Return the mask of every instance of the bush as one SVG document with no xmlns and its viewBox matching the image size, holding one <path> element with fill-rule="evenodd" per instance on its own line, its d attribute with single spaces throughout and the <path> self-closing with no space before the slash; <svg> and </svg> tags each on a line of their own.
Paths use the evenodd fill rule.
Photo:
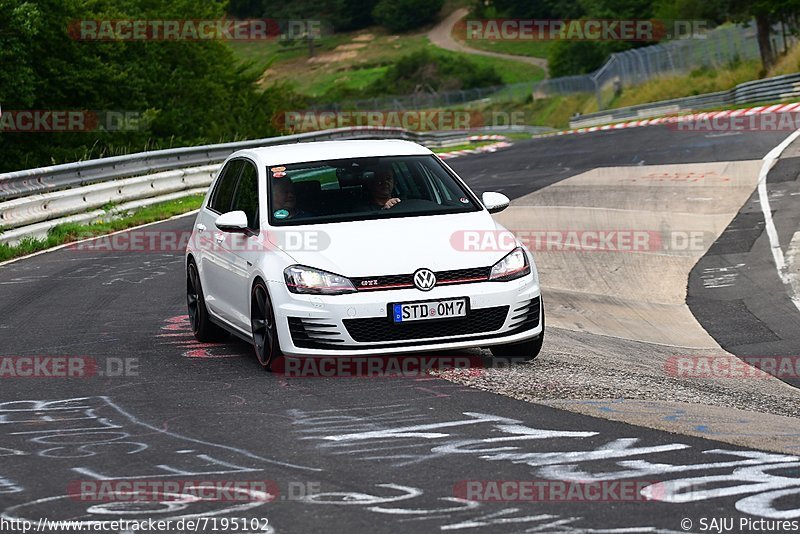
<svg viewBox="0 0 800 534">
<path fill-rule="evenodd" d="M 389 94 L 393 95 L 414 93 L 419 90 L 432 91 L 448 91 L 493 86 L 502 84 L 502 79 L 493 67 L 478 65 L 461 56 L 454 56 L 435 54 L 426 49 L 403 57 L 390 67 L 383 77 L 369 86 L 367 92 L 371 95 Z"/>
<path fill-rule="evenodd" d="M 548 66 L 551 77 L 557 77 L 589 73 L 600 67 L 606 59 L 607 55 L 601 43 L 593 42 L 560 40 L 553 43 L 548 54 Z"/>
<path fill-rule="evenodd" d="M 373 10 L 373 17 L 376 22 L 392 32 L 404 32 L 427 25 L 435 20 L 443 6 L 445 0 L 380 0 Z"/>
<path fill-rule="evenodd" d="M 601 67 L 612 53 L 620 52 L 634 47 L 631 42 L 617 41 L 577 41 L 559 40 L 552 43 L 548 53 L 548 64 L 551 77 L 556 77 L 590 73 Z M 635 43 L 640 46 L 645 43 Z"/>
</svg>

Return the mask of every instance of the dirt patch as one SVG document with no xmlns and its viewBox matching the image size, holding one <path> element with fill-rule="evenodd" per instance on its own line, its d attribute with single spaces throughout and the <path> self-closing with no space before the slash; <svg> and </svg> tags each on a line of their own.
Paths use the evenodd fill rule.
<svg viewBox="0 0 800 534">
<path fill-rule="evenodd" d="M 333 52 L 349 51 L 354 50 L 358 50 L 366 47 L 367 45 L 363 43 L 352 43 L 340 45 L 335 48 Z"/>
<path fill-rule="evenodd" d="M 359 52 L 355 51 L 334 52 L 336 51 L 330 53 L 317 56 L 308 59 L 308 63 L 315 64 L 328 64 L 355 58 Z"/>
<path fill-rule="evenodd" d="M 257 81 L 257 85 L 262 86 L 266 84 L 274 77 L 275 73 L 274 69 L 266 69 L 261 75 Z"/>
</svg>

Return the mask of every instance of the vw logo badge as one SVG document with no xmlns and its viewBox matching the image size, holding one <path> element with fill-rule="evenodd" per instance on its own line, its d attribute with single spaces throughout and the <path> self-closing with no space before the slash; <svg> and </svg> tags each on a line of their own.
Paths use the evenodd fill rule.
<svg viewBox="0 0 800 534">
<path fill-rule="evenodd" d="M 435 274 L 431 270 L 423 268 L 418 270 L 414 273 L 413 280 L 415 286 L 422 291 L 430 291 L 435 286 L 437 281 Z"/>
</svg>

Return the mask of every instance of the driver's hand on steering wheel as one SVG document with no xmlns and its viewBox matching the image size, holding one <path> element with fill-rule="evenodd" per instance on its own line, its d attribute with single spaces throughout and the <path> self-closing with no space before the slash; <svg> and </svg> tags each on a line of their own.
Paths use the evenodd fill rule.
<svg viewBox="0 0 800 534">
<path fill-rule="evenodd" d="M 389 209 L 401 202 L 401 199 L 397 198 L 391 198 L 385 203 L 381 209 Z"/>
</svg>

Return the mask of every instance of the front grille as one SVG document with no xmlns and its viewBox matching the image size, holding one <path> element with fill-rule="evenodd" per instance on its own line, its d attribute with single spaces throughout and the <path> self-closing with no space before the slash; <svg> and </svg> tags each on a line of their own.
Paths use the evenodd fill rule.
<svg viewBox="0 0 800 534">
<path fill-rule="evenodd" d="M 336 324 L 326 323 L 317 319 L 306 319 L 295 317 L 288 317 L 289 329 L 295 346 L 305 348 L 320 348 L 345 342 Z"/>
<path fill-rule="evenodd" d="M 508 314 L 509 306 L 494 307 L 470 310 L 468 316 L 463 318 L 434 321 L 425 321 L 396 324 L 390 321 L 389 317 L 381 317 L 361 319 L 343 319 L 344 324 L 351 337 L 358 342 L 369 342 L 400 341 L 484 333 L 496 331 L 502 327 Z"/>
<path fill-rule="evenodd" d="M 409 274 L 372 276 L 350 278 L 358 291 L 371 291 L 409 288 L 414 287 L 413 280 L 413 273 Z M 436 286 L 440 285 L 468 283 L 487 281 L 491 271 L 491 267 L 472 268 L 434 272 L 437 280 Z M 367 281 L 370 285 L 362 285 Z"/>
<path fill-rule="evenodd" d="M 538 326 L 540 315 L 540 296 L 519 304 L 512 310 L 509 327 L 520 331 L 529 330 Z"/>
</svg>

